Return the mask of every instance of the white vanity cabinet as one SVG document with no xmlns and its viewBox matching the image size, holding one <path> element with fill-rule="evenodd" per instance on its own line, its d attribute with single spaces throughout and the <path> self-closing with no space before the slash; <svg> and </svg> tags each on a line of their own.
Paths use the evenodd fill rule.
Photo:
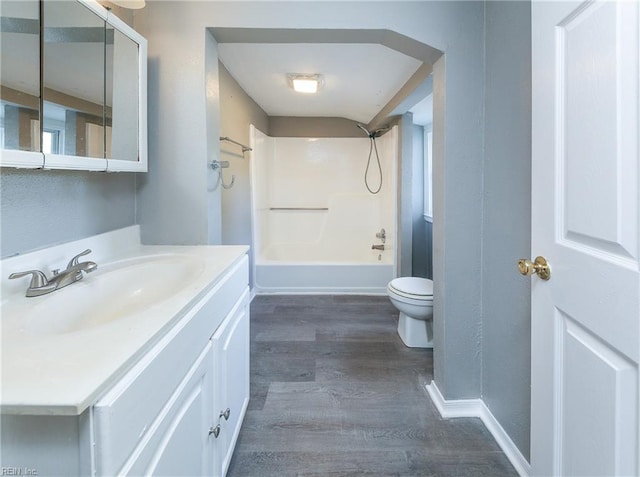
<svg viewBox="0 0 640 477">
<path fill-rule="evenodd" d="M 2 468 L 30 469 L 41 475 L 136 475 L 225 476 L 249 400 L 249 309 L 248 258 L 244 252 L 217 280 L 212 288 L 196 297 L 153 343 L 141 350 L 127 370 L 119 374 L 93 404 L 76 416 L 21 415 L 17 413 L 2 416 Z"/>
<path fill-rule="evenodd" d="M 93 406 L 96 475 L 179 475 L 184 476 L 225 475 L 249 397 L 248 339 L 249 321 L 249 295 L 246 257 L 212 290 L 115 386 Z M 222 415 L 227 407 L 231 409 L 228 421 Z M 242 385 L 228 385 L 240 381 Z"/>
</svg>

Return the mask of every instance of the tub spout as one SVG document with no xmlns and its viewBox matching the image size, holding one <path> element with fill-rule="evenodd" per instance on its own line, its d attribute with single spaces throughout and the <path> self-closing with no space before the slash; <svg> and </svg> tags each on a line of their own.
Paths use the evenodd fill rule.
<svg viewBox="0 0 640 477">
<path fill-rule="evenodd" d="M 383 251 L 385 247 L 384 244 L 375 245 L 375 244 L 370 248 L 373 250 L 379 250 Z"/>
</svg>

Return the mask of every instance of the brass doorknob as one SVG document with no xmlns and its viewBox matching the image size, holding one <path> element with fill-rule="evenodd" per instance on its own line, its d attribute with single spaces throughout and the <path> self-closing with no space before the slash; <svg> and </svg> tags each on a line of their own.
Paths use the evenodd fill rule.
<svg viewBox="0 0 640 477">
<path fill-rule="evenodd" d="M 541 256 L 537 256 L 533 262 L 527 259 L 520 259 L 518 262 L 518 267 L 519 271 L 522 275 L 529 276 L 535 274 L 540 278 L 544 280 L 549 280 L 551 273 L 551 269 L 549 264 L 545 258 Z"/>
</svg>

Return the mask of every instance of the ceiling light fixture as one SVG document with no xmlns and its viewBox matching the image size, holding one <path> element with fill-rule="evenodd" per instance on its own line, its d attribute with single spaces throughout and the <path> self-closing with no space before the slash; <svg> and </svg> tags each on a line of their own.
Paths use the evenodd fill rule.
<svg viewBox="0 0 640 477">
<path fill-rule="evenodd" d="M 321 74 L 297 74 L 291 73 L 287 75 L 290 87 L 297 92 L 309 94 L 315 93 L 321 88 L 323 83 Z"/>
<path fill-rule="evenodd" d="M 145 7 L 145 0 L 110 0 L 110 4 L 111 3 L 117 6 L 129 9 L 141 9 Z"/>
</svg>

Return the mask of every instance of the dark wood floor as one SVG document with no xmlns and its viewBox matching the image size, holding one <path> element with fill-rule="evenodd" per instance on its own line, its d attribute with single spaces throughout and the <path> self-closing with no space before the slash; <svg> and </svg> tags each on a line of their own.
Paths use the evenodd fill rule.
<svg viewBox="0 0 640 477">
<path fill-rule="evenodd" d="M 423 386 L 432 380 L 432 351 L 406 348 L 396 333 L 397 313 L 386 297 L 337 296 L 258 296 L 251 304 L 251 399 L 228 474 L 232 476 L 357 476 L 361 475 L 392 476 L 517 476 L 516 472 L 479 419 L 470 418 L 442 420 Z"/>
</svg>

